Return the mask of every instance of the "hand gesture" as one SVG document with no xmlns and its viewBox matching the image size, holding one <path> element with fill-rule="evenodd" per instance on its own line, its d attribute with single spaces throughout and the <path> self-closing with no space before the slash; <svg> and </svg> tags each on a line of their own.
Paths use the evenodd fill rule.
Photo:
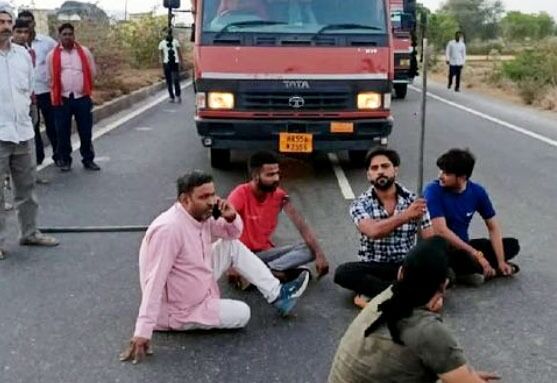
<svg viewBox="0 0 557 383">
<path fill-rule="evenodd" d="M 508 262 L 503 262 L 498 265 L 498 269 L 503 276 L 509 276 L 513 275 L 513 270 L 512 266 L 507 263 Z"/>
<path fill-rule="evenodd" d="M 145 357 L 146 355 L 149 356 L 153 354 L 152 350 L 150 346 L 150 340 L 145 338 L 139 337 L 133 337 L 130 341 L 128 346 L 126 350 L 120 354 L 119 361 L 129 361 L 131 360 L 134 365 L 141 362 Z"/>
<path fill-rule="evenodd" d="M 318 279 L 328 274 L 329 270 L 329 264 L 327 260 L 324 255 L 325 254 L 316 254 L 315 261 L 316 270 L 318 275 Z"/>
<path fill-rule="evenodd" d="M 217 201 L 217 205 L 219 209 L 221 212 L 221 216 L 229 222 L 233 222 L 236 217 L 237 212 L 236 211 L 234 207 L 226 200 L 218 198 Z"/>
<path fill-rule="evenodd" d="M 496 271 L 483 256 L 478 260 L 478 261 L 480 265 L 482 268 L 484 277 L 487 279 L 494 277 L 496 275 Z"/>
<path fill-rule="evenodd" d="M 404 211 L 409 221 L 420 219 L 424 214 L 427 210 L 426 200 L 422 198 L 418 198 Z"/>
</svg>

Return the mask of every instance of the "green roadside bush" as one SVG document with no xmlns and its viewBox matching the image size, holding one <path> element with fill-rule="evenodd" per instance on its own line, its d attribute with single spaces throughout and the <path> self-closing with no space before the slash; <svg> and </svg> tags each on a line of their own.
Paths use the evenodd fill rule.
<svg viewBox="0 0 557 383">
<path fill-rule="evenodd" d="M 549 40 L 539 44 L 531 49 L 526 50 L 517 55 L 514 60 L 503 63 L 502 70 L 503 75 L 515 83 L 525 103 L 531 104 L 544 97 L 548 90 L 557 86 L 557 40 Z"/>
</svg>

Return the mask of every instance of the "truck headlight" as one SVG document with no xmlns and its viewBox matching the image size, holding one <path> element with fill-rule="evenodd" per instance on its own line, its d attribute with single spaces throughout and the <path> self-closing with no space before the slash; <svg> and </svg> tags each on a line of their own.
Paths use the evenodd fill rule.
<svg viewBox="0 0 557 383">
<path fill-rule="evenodd" d="M 232 93 L 224 92 L 209 92 L 207 97 L 208 103 L 208 107 L 211 109 L 216 109 L 220 110 L 227 109 L 234 109 L 234 96 Z"/>
<path fill-rule="evenodd" d="M 405 68 L 409 68 L 410 66 L 410 59 L 400 59 L 399 63 L 400 67 Z"/>
<path fill-rule="evenodd" d="M 358 94 L 357 99 L 357 103 L 358 109 L 365 109 L 370 110 L 377 109 L 381 108 L 382 102 L 382 95 L 378 93 L 372 92 L 364 92 Z"/>
</svg>

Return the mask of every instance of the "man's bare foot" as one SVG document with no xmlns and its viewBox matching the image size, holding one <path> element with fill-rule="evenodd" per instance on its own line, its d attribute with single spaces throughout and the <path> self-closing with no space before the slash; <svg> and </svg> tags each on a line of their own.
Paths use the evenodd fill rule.
<svg viewBox="0 0 557 383">
<path fill-rule="evenodd" d="M 357 294 L 354 298 L 354 304 L 358 307 L 362 309 L 364 309 L 367 305 L 370 300 L 371 299 L 362 294 Z"/>
</svg>

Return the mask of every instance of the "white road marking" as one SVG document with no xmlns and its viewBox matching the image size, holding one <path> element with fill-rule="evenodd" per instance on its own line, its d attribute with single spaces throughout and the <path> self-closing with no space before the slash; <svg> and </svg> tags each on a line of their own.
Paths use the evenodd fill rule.
<svg viewBox="0 0 557 383">
<path fill-rule="evenodd" d="M 123 116 L 117 120 L 103 127 L 97 127 L 93 132 L 92 141 L 94 141 L 143 113 L 149 109 L 168 99 L 168 95 L 164 94 L 143 106 Z M 36 168 L 40 171 L 53 164 L 53 160 L 47 157 L 41 165 Z M 72 146 L 74 152 L 78 150 L 80 146 L 78 135 L 73 135 Z M 182 86 L 182 89 L 185 89 L 192 85 L 192 81 L 189 81 Z"/>
<path fill-rule="evenodd" d="M 95 162 L 108 162 L 110 161 L 110 157 L 108 156 L 100 156 L 95 158 Z"/>
<path fill-rule="evenodd" d="M 350 184 L 340 164 L 338 156 L 334 153 L 328 153 L 328 157 L 332 165 L 334 173 L 337 179 L 341 192 L 343 196 L 346 200 L 354 200 L 355 196 Z"/>
<path fill-rule="evenodd" d="M 491 116 L 473 109 L 464 106 L 452 101 L 446 99 L 430 92 L 427 92 L 428 96 L 436 100 L 456 108 L 467 112 L 481 118 L 499 125 L 516 132 L 538 140 L 557 148 L 557 141 L 537 133 L 530 131 L 526 129 L 497 118 Z M 410 86 L 410 90 L 411 89 L 420 93 L 423 90 L 415 86 Z"/>
<path fill-rule="evenodd" d="M 151 131 L 154 129 L 150 127 L 136 127 L 135 130 L 140 131 Z"/>
</svg>

